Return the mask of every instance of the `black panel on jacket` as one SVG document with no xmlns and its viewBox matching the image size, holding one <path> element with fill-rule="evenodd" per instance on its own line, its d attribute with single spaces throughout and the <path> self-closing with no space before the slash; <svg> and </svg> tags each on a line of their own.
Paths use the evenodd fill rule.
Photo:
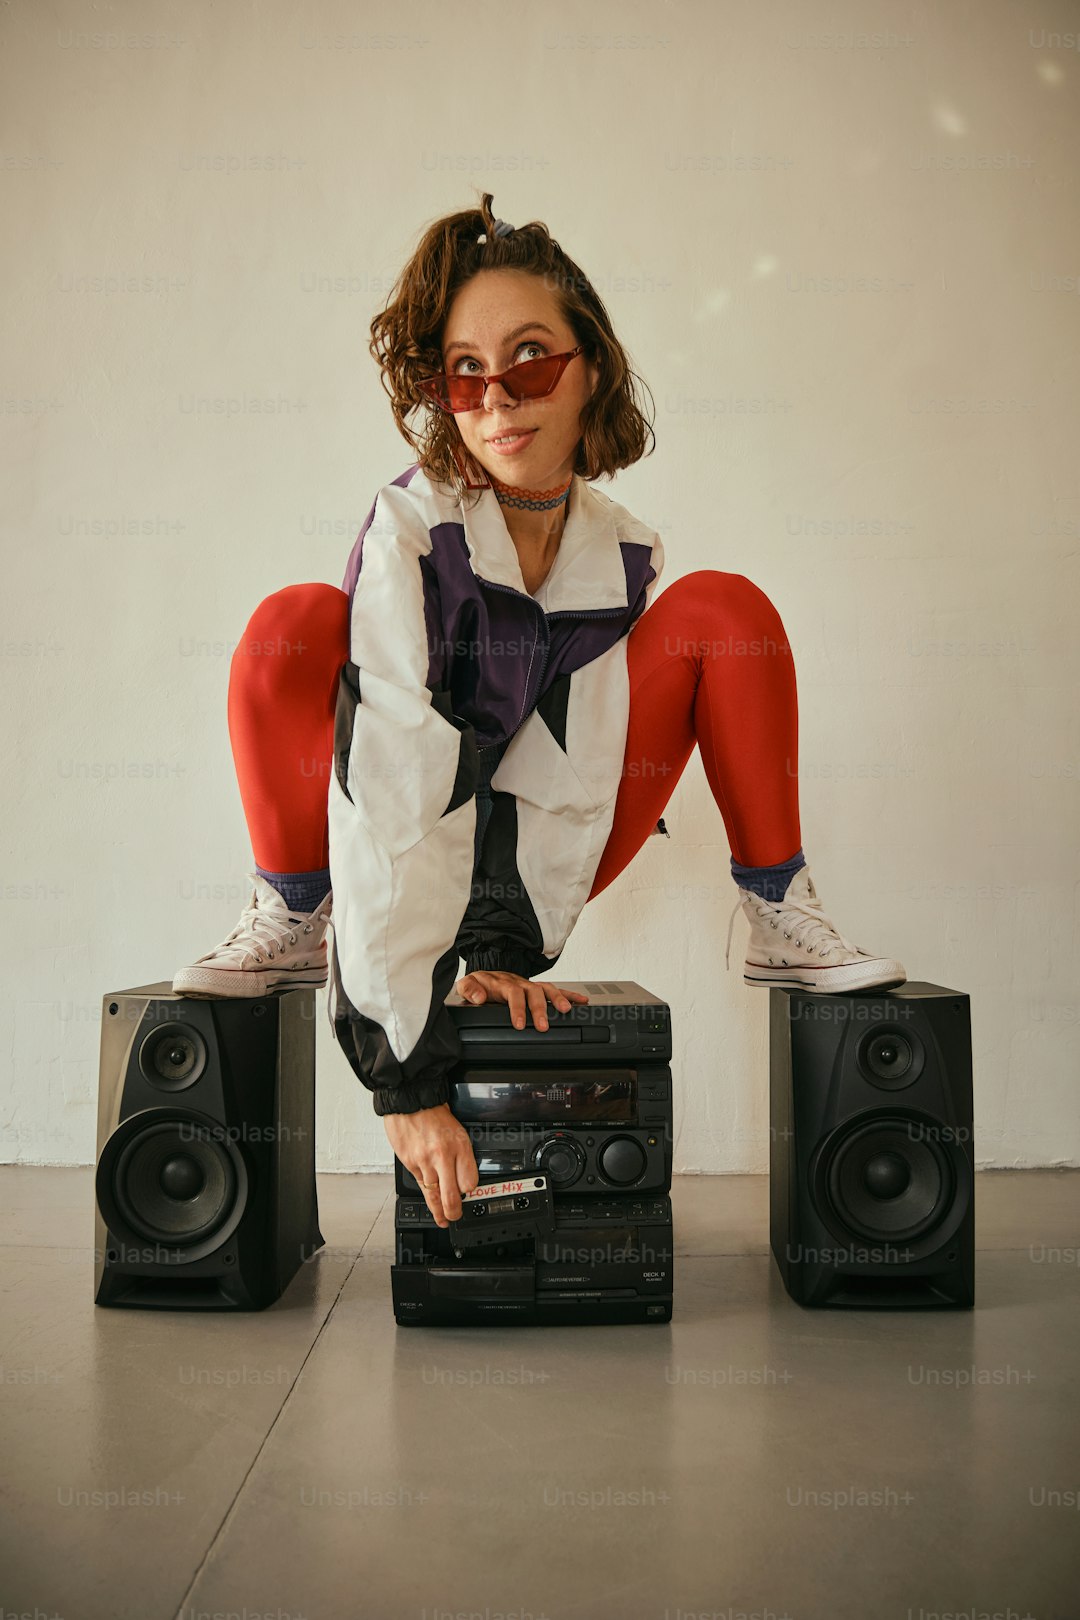
<svg viewBox="0 0 1080 1620">
<path fill-rule="evenodd" d="M 359 683 L 359 667 L 348 660 L 340 670 L 334 720 L 334 767 L 339 785 L 350 803 L 354 802 L 348 787 L 349 762 L 354 734 L 356 705 L 362 701 Z M 449 691 L 436 691 L 431 696 L 432 705 L 459 733 L 459 755 L 456 776 L 450 799 L 442 814 L 447 814 L 472 798 L 476 791 L 478 772 L 477 745 L 472 727 L 453 713 Z"/>
<path fill-rule="evenodd" d="M 565 754 L 566 748 L 566 728 L 567 710 L 571 675 L 567 673 L 558 678 L 535 706 L 552 735 Z"/>
<path fill-rule="evenodd" d="M 339 786 L 350 803 L 354 802 L 348 787 L 348 767 L 354 727 L 356 705 L 360 701 L 359 670 L 355 663 L 347 661 L 340 671 L 334 718 L 334 766 Z"/>
<path fill-rule="evenodd" d="M 451 797 L 443 812 L 444 816 L 474 796 L 476 790 L 479 765 L 475 735 L 472 726 L 453 713 L 451 695 L 447 690 L 432 692 L 431 705 L 460 732 L 458 768 Z"/>
</svg>

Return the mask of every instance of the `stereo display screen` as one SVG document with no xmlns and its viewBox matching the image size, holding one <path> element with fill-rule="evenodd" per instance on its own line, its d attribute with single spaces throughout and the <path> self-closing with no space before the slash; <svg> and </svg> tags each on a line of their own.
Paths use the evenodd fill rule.
<svg viewBox="0 0 1080 1620">
<path fill-rule="evenodd" d="M 530 1068 L 527 1076 L 516 1070 L 501 1078 L 492 1078 L 491 1070 L 466 1070 L 460 1079 L 452 1082 L 451 1110 L 460 1121 L 516 1121 L 633 1122 L 636 1118 L 635 1071 L 626 1069 L 606 1069 L 601 1073 L 562 1067 L 547 1069 Z"/>
</svg>

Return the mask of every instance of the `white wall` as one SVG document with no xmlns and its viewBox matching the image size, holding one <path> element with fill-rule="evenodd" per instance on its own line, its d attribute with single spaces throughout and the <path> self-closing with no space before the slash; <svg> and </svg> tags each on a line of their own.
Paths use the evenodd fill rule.
<svg viewBox="0 0 1080 1620">
<path fill-rule="evenodd" d="M 972 998 L 980 1165 L 1078 1164 L 1076 568 L 1080 499 L 1075 460 L 1080 214 L 1075 203 L 1080 18 L 1066 3 L 675 3 L 364 6 L 42 2 L 2 10 L 3 380 L 6 747 L 3 1157 L 45 1163 L 93 1163 L 100 1005 L 106 992 L 162 979 L 222 938 L 247 898 L 251 856 L 225 726 L 229 656 L 258 600 L 289 582 L 339 579 L 373 494 L 414 459 L 395 431 L 367 349 L 367 324 L 423 225 L 488 190 L 511 223 L 540 217 L 593 278 L 657 403 L 657 453 L 604 488 L 664 534 L 668 579 L 705 566 L 749 574 L 777 603 L 797 652 L 804 844 L 824 902 L 851 937 Z M 724 828 L 695 753 L 665 815 L 672 839 L 653 838 L 617 882 L 586 909 L 559 966 L 565 976 L 633 976 L 672 1002 L 681 1170 L 732 1172 L 767 1168 L 766 994 L 742 986 L 742 916 L 728 976 L 722 966 L 732 887 Z M 388 1168 L 384 1130 L 330 1035 L 320 992 L 319 1167 Z"/>
</svg>

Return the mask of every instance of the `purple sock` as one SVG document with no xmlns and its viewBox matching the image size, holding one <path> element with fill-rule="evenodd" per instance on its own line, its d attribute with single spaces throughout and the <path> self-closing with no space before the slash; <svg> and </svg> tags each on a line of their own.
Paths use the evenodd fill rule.
<svg viewBox="0 0 1080 1620">
<path fill-rule="evenodd" d="M 267 871 L 256 865 L 254 869 L 282 895 L 290 912 L 306 917 L 318 906 L 331 889 L 330 869 L 301 873 L 276 873 Z"/>
<path fill-rule="evenodd" d="M 763 867 L 743 866 L 731 858 L 732 875 L 738 885 L 773 903 L 782 900 L 791 879 L 806 863 L 801 847 L 795 855 L 785 862 Z"/>
</svg>

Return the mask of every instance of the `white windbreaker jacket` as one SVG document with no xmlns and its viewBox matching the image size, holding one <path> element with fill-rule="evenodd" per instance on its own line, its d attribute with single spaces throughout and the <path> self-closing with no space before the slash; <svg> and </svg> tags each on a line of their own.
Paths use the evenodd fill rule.
<svg viewBox="0 0 1080 1620">
<path fill-rule="evenodd" d="M 595 487 L 574 475 L 557 558 L 541 588 L 529 595 L 498 498 L 487 488 L 472 507 L 416 464 L 380 490 L 350 555 L 342 588 L 350 596 L 350 656 L 340 672 L 328 804 L 333 913 L 329 959 L 331 1026 L 359 1080 L 373 1092 L 376 1113 L 410 1112 L 445 1102 L 462 1046 L 444 1001 L 463 970 L 503 969 L 527 976 L 550 973 L 586 901 L 612 824 L 628 727 L 627 633 L 653 597 L 664 561 L 661 537 Z"/>
</svg>

